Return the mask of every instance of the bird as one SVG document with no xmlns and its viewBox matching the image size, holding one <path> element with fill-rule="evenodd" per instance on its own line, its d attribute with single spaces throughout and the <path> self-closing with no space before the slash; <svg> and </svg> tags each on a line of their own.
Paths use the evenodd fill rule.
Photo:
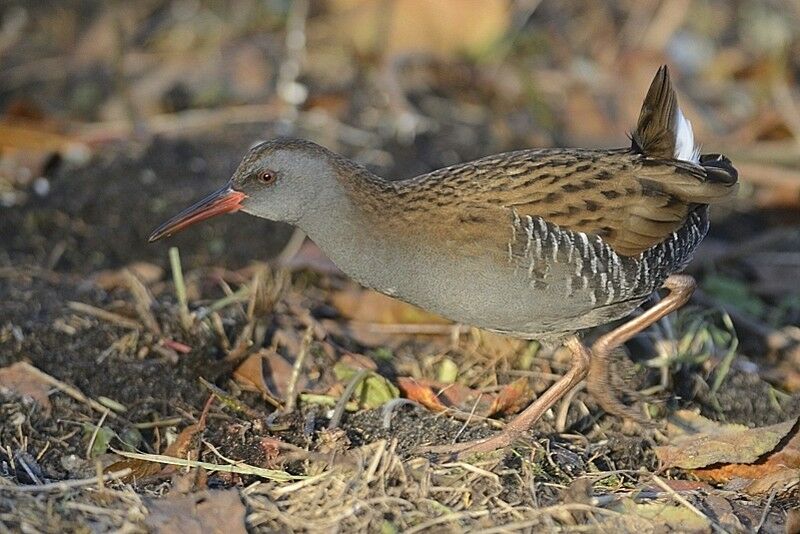
<svg viewBox="0 0 800 534">
<path fill-rule="evenodd" d="M 266 219 L 291 223 L 305 232 L 341 270 L 360 284 L 458 322 L 522 339 L 554 340 L 571 351 L 571 369 L 499 431 L 488 438 L 426 449 L 455 455 L 486 452 L 508 447 L 528 431 L 543 414 L 588 376 L 587 389 L 604 411 L 625 417 L 636 417 L 608 388 L 608 356 L 632 337 L 687 302 L 696 286 L 692 277 L 681 273 L 709 228 L 709 205 L 729 199 L 737 190 L 738 174 L 730 159 L 720 154 L 701 154 L 690 123 L 679 106 L 667 66 L 659 68 L 647 92 L 629 146 L 615 149 L 548 148 L 519 150 L 488 156 L 405 179 L 386 180 L 351 160 L 308 140 L 281 138 L 259 143 L 248 151 L 227 184 L 156 228 L 148 239 L 153 242 L 215 215 L 240 211 Z M 662 287 L 668 292 L 659 302 L 586 346 L 581 340 L 584 331 L 628 316 Z"/>
</svg>

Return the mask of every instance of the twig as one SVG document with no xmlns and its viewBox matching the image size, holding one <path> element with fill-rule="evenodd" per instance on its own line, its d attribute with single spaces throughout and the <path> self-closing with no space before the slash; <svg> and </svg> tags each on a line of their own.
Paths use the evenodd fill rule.
<svg viewBox="0 0 800 534">
<path fill-rule="evenodd" d="M 490 479 L 499 485 L 501 482 L 499 475 L 465 462 L 460 461 L 456 462 L 452 462 L 441 464 L 441 467 L 448 468 L 459 467 L 465 470 Z"/>
<path fill-rule="evenodd" d="M 226 353 L 230 352 L 230 343 L 226 333 L 225 334 L 224 326 L 222 320 L 220 316 L 217 312 L 211 312 L 209 315 L 210 321 L 213 328 L 218 337 L 222 350 Z"/>
<path fill-rule="evenodd" d="M 188 307 L 188 302 L 185 284 L 183 276 L 179 251 L 177 247 L 170 247 L 169 252 L 169 257 L 176 294 L 178 300 L 180 321 L 184 330 L 188 330 L 192 324 L 192 319 Z"/>
<path fill-rule="evenodd" d="M 384 404 L 381 411 L 382 413 L 382 427 L 387 430 L 391 429 L 391 421 L 395 408 L 396 408 L 402 405 L 412 405 L 421 408 L 421 405 L 417 402 L 410 399 L 399 397 Z"/>
<path fill-rule="evenodd" d="M 297 81 L 300 74 L 305 53 L 306 39 L 306 21 L 309 10 L 309 0 L 294 0 L 290 5 L 286 26 L 286 35 L 285 42 L 286 52 L 279 69 L 276 91 L 280 98 L 290 106 L 287 119 L 296 120 L 299 106 L 307 98 L 307 89 Z"/>
<path fill-rule="evenodd" d="M 143 326 L 136 321 L 112 312 L 107 311 L 91 305 L 79 302 L 69 301 L 67 305 L 71 310 L 89 315 L 125 328 L 135 329 L 139 329 Z"/>
<path fill-rule="evenodd" d="M 653 473 L 652 478 L 653 482 L 666 492 L 679 503 L 701 518 L 709 522 L 713 530 L 722 533 L 727 534 L 727 531 L 713 519 L 705 514 L 677 492 L 667 484 L 659 477 Z"/>
<path fill-rule="evenodd" d="M 77 389 L 43 372 L 34 366 L 26 362 L 20 362 L 19 365 L 25 366 L 27 372 L 34 375 L 39 379 L 45 382 L 63 392 L 77 401 L 85 404 L 101 414 L 108 412 L 107 418 L 116 419 L 121 417 L 110 411 L 100 403 L 88 397 Z"/>
<path fill-rule="evenodd" d="M 455 444 L 458 440 L 461 435 L 466 429 L 470 423 L 476 411 L 483 394 L 479 394 L 476 399 L 468 416 L 464 423 L 458 431 L 453 438 L 452 443 Z"/>
<path fill-rule="evenodd" d="M 104 413 L 101 415 L 100 419 L 94 429 L 86 449 L 86 458 L 91 460 L 91 454 L 92 448 L 96 440 L 100 430 L 111 410 L 106 409 Z"/>
<path fill-rule="evenodd" d="M 317 475 L 311 476 L 297 482 L 272 490 L 271 493 L 272 497 L 276 499 L 283 496 L 316 483 L 332 475 L 334 471 L 325 471 Z"/>
<path fill-rule="evenodd" d="M 172 418 L 164 419 L 152 421 L 143 422 L 139 423 L 134 423 L 131 427 L 138 429 L 149 429 L 153 428 L 162 427 L 174 426 L 182 422 L 185 419 L 181 417 L 174 417 Z"/>
<path fill-rule="evenodd" d="M 200 376 L 199 381 L 217 398 L 226 406 L 253 419 L 258 419 L 265 420 L 267 416 L 248 406 L 227 393 L 223 390 Z M 281 409 L 280 403 L 267 394 L 261 397 L 271 404 L 277 409 Z"/>
<path fill-rule="evenodd" d="M 305 361 L 307 357 L 313 336 L 313 326 L 309 325 L 306 329 L 299 348 L 287 386 L 287 390 L 284 402 L 284 413 L 290 413 L 294 410 L 296 402 L 296 386 Z"/>
<path fill-rule="evenodd" d="M 758 534 L 765 523 L 771 508 L 772 502 L 777 492 L 777 488 L 773 488 L 770 494 L 762 512 L 759 522 L 756 526 L 754 530 L 755 533 Z"/>
<path fill-rule="evenodd" d="M 100 477 L 94 477 L 83 479 L 77 479 L 61 481 L 38 485 L 4 486 L 0 486 L 0 491 L 23 492 L 31 492 L 36 493 L 41 492 L 56 491 L 63 492 L 67 490 L 109 481 L 123 479 L 132 473 L 132 468 L 126 468 L 119 471 L 108 473 Z"/>
<path fill-rule="evenodd" d="M 233 106 L 211 110 L 189 110 L 176 113 L 164 113 L 148 117 L 146 125 L 147 133 L 153 135 L 166 136 L 177 135 L 186 136 L 190 130 L 203 131 L 211 131 L 227 125 L 259 123 L 275 120 L 277 113 L 277 106 L 265 104 Z M 76 140 L 89 144 L 100 143 L 117 139 L 127 139 L 131 137 L 135 128 L 133 123 L 129 118 L 104 122 L 76 125 Z"/>
<path fill-rule="evenodd" d="M 332 430 L 338 427 L 345 410 L 348 401 L 357 387 L 371 371 L 362 368 L 350 381 L 338 401 L 333 414 L 328 425 L 328 429 Z"/>
<path fill-rule="evenodd" d="M 147 329 L 156 335 L 161 335 L 161 330 L 157 321 L 151 310 L 154 300 L 153 296 L 137 276 L 128 269 L 124 269 L 123 274 L 126 284 L 134 300 L 135 307 L 137 314 Z"/>
<path fill-rule="evenodd" d="M 198 311 L 197 315 L 198 319 L 202 319 L 209 315 L 219 311 L 228 306 L 235 303 L 239 303 L 249 299 L 251 287 L 244 285 L 237 290 L 215 301 L 208 306 Z"/>
</svg>

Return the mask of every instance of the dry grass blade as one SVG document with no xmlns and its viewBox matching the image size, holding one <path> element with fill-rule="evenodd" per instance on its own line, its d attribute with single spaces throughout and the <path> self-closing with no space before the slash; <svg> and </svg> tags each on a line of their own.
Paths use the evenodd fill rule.
<svg viewBox="0 0 800 534">
<path fill-rule="evenodd" d="M 331 430 L 337 428 L 340 423 L 348 402 L 357 387 L 364 379 L 368 375 L 370 371 L 363 369 L 358 372 L 351 380 L 346 387 L 336 405 L 336 407 L 328 425 L 328 429 Z"/>
<path fill-rule="evenodd" d="M 212 315 L 217 312 L 232 304 L 243 302 L 249 299 L 251 290 L 250 286 L 242 286 L 241 288 L 217 300 L 204 309 L 198 314 L 198 318 L 202 319 L 208 315 Z"/>
<path fill-rule="evenodd" d="M 226 406 L 231 409 L 254 419 L 266 419 L 265 415 L 250 407 L 240 401 L 220 388 L 200 377 L 199 380 L 208 390 Z M 280 403 L 268 395 L 263 395 L 263 398 L 277 409 L 282 409 Z"/>
<path fill-rule="evenodd" d="M 313 326 L 309 325 L 306 329 L 301 342 L 299 351 L 294 362 L 290 379 L 287 386 L 285 402 L 285 412 L 289 413 L 293 411 L 295 406 L 297 396 L 296 391 L 297 384 L 313 338 Z"/>
<path fill-rule="evenodd" d="M 182 327 L 187 330 L 192 326 L 192 318 L 189 312 L 187 294 L 182 269 L 179 251 L 177 247 L 171 247 L 169 250 L 169 256 L 173 279 L 174 284 L 179 306 L 179 314 Z"/>
<path fill-rule="evenodd" d="M 77 479 L 61 481 L 38 485 L 6 486 L 4 485 L 0 486 L 0 491 L 23 492 L 32 492 L 36 493 L 53 491 L 58 492 L 64 492 L 71 489 L 88 486 L 101 485 L 105 482 L 112 480 L 122 480 L 131 473 L 131 469 L 124 469 L 119 471 L 107 473 L 101 476 L 94 477 L 83 479 Z"/>
<path fill-rule="evenodd" d="M 149 331 L 156 335 L 161 335 L 161 328 L 151 310 L 154 303 L 154 299 L 149 290 L 133 272 L 128 269 L 124 269 L 123 274 L 127 286 L 133 297 L 136 311 L 142 322 Z"/>
<path fill-rule="evenodd" d="M 112 419 L 119 418 L 119 416 L 100 403 L 86 396 L 79 390 L 57 379 L 26 362 L 19 362 L 17 365 L 24 366 L 26 371 L 35 376 L 39 379 L 46 382 L 57 389 L 63 392 L 77 401 L 87 405 L 94 410 L 102 414 L 108 414 L 105 416 Z"/>
<path fill-rule="evenodd" d="M 66 305 L 72 310 L 81 313 L 86 314 L 122 327 L 132 329 L 139 329 L 143 326 L 136 321 L 112 312 L 107 311 L 81 302 L 69 301 Z"/>
<path fill-rule="evenodd" d="M 696 515 L 709 523 L 714 531 L 727 534 L 727 532 L 717 521 L 705 514 L 682 496 L 662 480 L 661 478 L 654 474 L 652 477 L 653 482 L 661 488 L 673 498 L 673 499 Z"/>
<path fill-rule="evenodd" d="M 202 468 L 214 472 L 225 472 L 256 476 L 261 478 L 278 482 L 284 482 L 292 480 L 301 480 L 306 478 L 305 476 L 293 475 L 282 471 L 267 469 L 241 463 L 223 465 L 188 459 L 177 458 L 169 456 L 154 454 L 134 453 L 118 450 L 114 450 L 115 453 L 126 458 L 190 468 Z"/>
</svg>

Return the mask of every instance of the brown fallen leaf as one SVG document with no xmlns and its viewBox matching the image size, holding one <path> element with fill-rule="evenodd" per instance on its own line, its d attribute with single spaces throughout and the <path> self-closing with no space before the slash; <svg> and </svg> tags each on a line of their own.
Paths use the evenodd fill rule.
<svg viewBox="0 0 800 534">
<path fill-rule="evenodd" d="M 717 482 L 726 482 L 734 478 L 739 478 L 756 480 L 780 471 L 795 469 L 800 469 L 800 432 L 795 431 L 788 441 L 784 440 L 775 450 L 771 451 L 764 457 L 753 463 L 730 463 L 724 465 L 697 469 L 693 472 L 702 479 Z"/>
<path fill-rule="evenodd" d="M 287 361 L 279 354 L 272 350 L 264 349 L 247 357 L 236 369 L 233 374 L 234 379 L 241 385 L 247 388 L 255 390 L 276 400 L 286 398 L 286 387 L 292 375 L 292 364 Z M 296 391 L 303 391 L 308 386 L 308 378 L 301 372 L 297 382 Z"/>
<path fill-rule="evenodd" d="M 236 489 L 208 490 L 185 495 L 171 493 L 162 499 L 146 499 L 145 504 L 149 513 L 145 521 L 152 532 L 160 534 L 237 534 L 246 532 L 245 523 L 246 510 Z"/>
<path fill-rule="evenodd" d="M 754 479 L 740 490 L 752 496 L 765 496 L 775 491 L 777 495 L 783 499 L 787 499 L 792 495 L 795 499 L 800 498 L 800 469 L 791 469 L 787 468 L 782 470 L 769 473 L 761 477 Z"/>
<path fill-rule="evenodd" d="M 124 458 L 106 467 L 105 472 L 109 473 L 129 468 L 132 472 L 122 480 L 128 481 L 139 480 L 154 477 L 164 477 L 170 475 L 176 471 L 176 467 L 172 465 L 166 465 L 146 460 L 134 458 Z M 192 454 L 191 448 L 194 436 L 203 429 L 199 423 L 185 427 L 179 434 L 175 441 L 164 450 L 164 455 L 179 458 L 186 458 L 195 459 L 196 454 Z"/>
<path fill-rule="evenodd" d="M 662 482 L 674 491 L 679 492 L 696 491 L 700 490 L 705 491 L 709 491 L 713 488 L 706 482 L 690 480 L 676 479 L 663 479 Z M 663 488 L 655 484 L 643 487 L 643 491 L 661 492 Z"/>
<path fill-rule="evenodd" d="M 716 464 L 738 463 L 751 464 L 775 448 L 796 424 L 797 418 L 778 424 L 757 428 L 751 428 L 741 425 L 717 423 L 688 410 L 677 411 L 670 419 L 667 432 L 670 437 L 670 445 L 656 447 L 655 452 L 666 467 L 678 467 L 686 469 L 697 469 Z"/>
<path fill-rule="evenodd" d="M 197 454 L 194 450 L 194 437 L 206 428 L 206 417 L 214 397 L 210 397 L 206 404 L 198 422 L 184 428 L 173 442 L 164 450 L 163 455 L 180 458 L 196 459 Z M 146 460 L 130 458 L 125 458 L 104 468 L 106 473 L 118 471 L 128 468 L 132 471 L 124 480 L 129 481 L 158 476 L 166 476 L 174 473 L 177 468 L 173 465 L 163 465 L 159 463 Z"/>
<path fill-rule="evenodd" d="M 598 526 L 600 532 L 665 532 L 669 531 L 686 532 L 710 532 L 710 522 L 682 505 L 662 502 L 654 502 L 638 503 L 630 498 L 624 498 L 610 508 L 619 514 L 605 518 Z"/>
<path fill-rule="evenodd" d="M 505 385 L 495 397 L 490 407 L 487 415 L 506 414 L 512 414 L 517 413 L 526 406 L 530 398 L 530 391 L 527 378 L 521 377 L 509 384 Z"/>
<path fill-rule="evenodd" d="M 356 321 L 386 324 L 450 324 L 450 321 L 411 305 L 376 292 L 351 286 L 347 289 L 333 292 L 331 296 L 331 302 L 345 318 Z"/>
<path fill-rule="evenodd" d="M 429 386 L 424 383 L 408 377 L 399 377 L 396 381 L 403 395 L 410 400 L 414 400 L 433 412 L 441 412 L 446 410 L 447 408 Z"/>
<path fill-rule="evenodd" d="M 5 388 L 10 390 L 15 393 L 24 397 L 29 397 L 39 404 L 48 416 L 51 411 L 51 405 L 49 401 L 48 394 L 51 386 L 39 376 L 31 373 L 29 365 L 22 362 L 18 362 L 6 367 L 0 369 L 0 389 Z"/>
<path fill-rule="evenodd" d="M 405 397 L 421 404 L 432 411 L 440 412 L 450 408 L 455 408 L 461 411 L 473 413 L 482 417 L 489 417 L 495 415 L 517 413 L 529 400 L 529 391 L 526 379 L 522 378 L 507 385 L 496 394 L 491 394 L 479 391 L 458 383 L 452 383 L 448 384 L 426 379 L 415 379 L 407 377 L 398 377 L 397 382 L 398 386 Z"/>
</svg>

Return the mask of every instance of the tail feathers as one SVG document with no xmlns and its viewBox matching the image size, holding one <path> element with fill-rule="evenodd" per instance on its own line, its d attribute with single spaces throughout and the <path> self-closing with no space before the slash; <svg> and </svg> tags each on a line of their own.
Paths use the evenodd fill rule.
<svg viewBox="0 0 800 534">
<path fill-rule="evenodd" d="M 738 172 L 729 158 L 721 154 L 704 154 L 699 157 L 699 163 L 706 171 L 706 181 L 713 182 L 729 186 L 736 184 L 738 180 Z"/>
<path fill-rule="evenodd" d="M 649 157 L 664 159 L 676 159 L 695 163 L 699 163 L 699 149 L 695 144 L 691 123 L 684 115 L 678 105 L 676 95 L 672 87 L 667 66 L 663 65 L 658 71 L 652 82 L 644 101 L 636 128 L 632 135 L 632 149 Z"/>
</svg>

